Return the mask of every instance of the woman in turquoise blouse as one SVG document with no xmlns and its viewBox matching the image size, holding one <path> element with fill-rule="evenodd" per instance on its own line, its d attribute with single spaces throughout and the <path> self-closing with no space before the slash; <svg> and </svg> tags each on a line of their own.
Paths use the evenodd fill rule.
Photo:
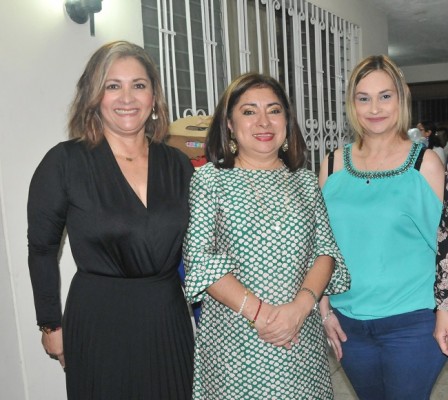
<svg viewBox="0 0 448 400">
<path fill-rule="evenodd" d="M 347 145 L 326 157 L 321 167 L 320 180 L 328 210 L 331 225 L 352 277 L 351 289 L 344 293 L 324 298 L 321 303 L 321 310 L 328 339 L 360 399 L 382 400 L 393 399 L 429 399 L 432 388 L 443 366 L 445 359 L 432 335 L 435 325 L 435 308 L 434 290 L 437 232 L 442 206 L 444 171 L 438 156 L 431 150 L 425 150 L 421 144 L 411 142 L 407 136 L 411 117 L 410 94 L 401 72 L 387 56 L 371 56 L 361 61 L 353 71 L 347 89 L 347 116 L 355 137 L 355 143 Z"/>
</svg>

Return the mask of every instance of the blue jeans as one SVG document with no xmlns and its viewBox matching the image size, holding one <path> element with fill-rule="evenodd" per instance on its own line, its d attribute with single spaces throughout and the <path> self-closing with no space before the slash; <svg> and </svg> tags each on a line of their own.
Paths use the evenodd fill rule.
<svg viewBox="0 0 448 400">
<path fill-rule="evenodd" d="M 340 323 L 348 338 L 346 342 L 342 344 L 343 356 L 341 363 L 344 370 L 360 400 L 429 400 L 432 388 L 447 359 L 440 350 L 432 335 L 435 324 L 435 315 L 432 310 L 425 309 L 385 318 L 363 321 L 350 318 L 344 316 L 336 310 L 335 311 Z"/>
</svg>

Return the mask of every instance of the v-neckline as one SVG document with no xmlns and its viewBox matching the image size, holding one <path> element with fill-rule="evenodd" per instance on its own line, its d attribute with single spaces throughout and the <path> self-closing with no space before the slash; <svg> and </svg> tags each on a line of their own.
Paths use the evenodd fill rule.
<svg viewBox="0 0 448 400">
<path fill-rule="evenodd" d="M 149 210 L 150 198 L 150 186 L 149 184 L 151 180 L 150 175 L 152 170 L 151 166 L 152 162 L 151 150 L 152 146 L 149 146 L 148 149 L 147 183 L 146 194 L 146 206 L 144 203 L 134 190 L 121 169 L 114 155 L 111 147 L 109 143 L 105 137 L 104 139 L 108 152 L 113 164 L 114 164 L 115 168 L 123 181 L 125 185 L 132 194 L 136 199 L 141 206 L 145 208 L 145 210 Z"/>
</svg>

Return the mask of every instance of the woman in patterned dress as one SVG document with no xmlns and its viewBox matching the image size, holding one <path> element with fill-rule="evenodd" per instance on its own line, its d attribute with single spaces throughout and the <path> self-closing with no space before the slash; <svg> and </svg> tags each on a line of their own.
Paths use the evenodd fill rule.
<svg viewBox="0 0 448 400">
<path fill-rule="evenodd" d="M 204 301 L 196 339 L 193 399 L 238 399 L 333 399 L 325 342 L 320 314 L 317 305 L 322 293 L 339 293 L 349 288 L 349 276 L 330 229 L 325 208 L 315 175 L 302 167 L 305 163 L 305 145 L 285 92 L 276 79 L 251 72 L 234 80 L 220 99 L 207 137 L 206 152 L 209 162 L 194 174 L 190 189 L 190 222 L 184 245 L 184 256 L 187 273 L 186 290 L 188 301 Z"/>
<path fill-rule="evenodd" d="M 437 270 L 435 290 L 437 308 L 436 315 L 436 327 L 434 332 L 434 336 L 438 343 L 443 353 L 448 356 L 448 164 L 446 167 L 443 212 L 439 227 L 438 236 Z"/>
</svg>

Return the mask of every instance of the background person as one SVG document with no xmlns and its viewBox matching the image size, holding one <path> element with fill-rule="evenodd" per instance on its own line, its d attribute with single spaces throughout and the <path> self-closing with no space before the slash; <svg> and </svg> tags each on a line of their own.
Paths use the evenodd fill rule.
<svg viewBox="0 0 448 400">
<path fill-rule="evenodd" d="M 68 399 L 91 400 L 138 399 L 191 399 L 193 342 L 192 326 L 177 270 L 180 260 L 183 237 L 188 221 L 188 198 L 189 182 L 193 169 L 189 160 L 181 152 L 162 143 L 168 129 L 168 114 L 156 67 L 142 47 L 123 41 L 103 45 L 91 57 L 78 83 L 76 95 L 70 111 L 69 134 L 74 139 L 56 145 L 46 155 L 38 167 L 31 181 L 28 205 L 29 266 L 33 289 L 38 323 L 42 331 L 42 341 L 45 351 L 65 366 Z M 70 287 L 63 319 L 61 313 L 58 254 L 64 227 L 68 234 L 77 270 Z"/>
<path fill-rule="evenodd" d="M 445 176 L 444 200 L 442 216 L 439 227 L 438 234 L 437 270 L 435 287 L 436 303 L 436 327 L 434 331 L 434 336 L 438 343 L 443 353 L 448 356 L 448 167 L 447 165 Z"/>
<path fill-rule="evenodd" d="M 321 168 L 320 179 L 332 227 L 352 278 L 351 290 L 330 297 L 331 306 L 326 296 L 321 302 L 321 311 L 324 316 L 327 336 L 359 398 L 365 400 L 429 399 L 432 388 L 446 360 L 432 337 L 435 324 L 434 307 L 434 286 L 437 227 L 441 216 L 444 172 L 438 156 L 431 150 L 425 150 L 422 144 L 411 142 L 407 136 L 410 123 L 410 94 L 401 72 L 387 56 L 371 56 L 361 61 L 353 71 L 348 84 L 346 104 L 348 119 L 357 140 L 326 157 Z"/>
<path fill-rule="evenodd" d="M 193 398 L 212 400 L 333 398 L 324 336 L 317 303 L 328 284 L 327 293 L 338 293 L 348 289 L 349 278 L 330 229 L 325 208 L 315 174 L 303 168 L 305 145 L 284 90 L 275 79 L 254 73 L 235 78 L 223 94 L 215 111 L 206 142 L 206 155 L 209 162 L 195 173 L 192 180 L 190 198 L 191 216 L 184 247 L 187 298 L 192 302 L 202 300 L 202 311 L 196 338 Z"/>
<path fill-rule="evenodd" d="M 427 147 L 432 150 L 438 155 L 441 161 L 444 166 L 446 162 L 446 158 L 444 150 L 440 140 L 436 133 L 437 131 L 435 124 L 431 121 L 422 121 L 417 124 L 417 127 L 420 131 L 423 137 L 427 138 Z"/>
</svg>

